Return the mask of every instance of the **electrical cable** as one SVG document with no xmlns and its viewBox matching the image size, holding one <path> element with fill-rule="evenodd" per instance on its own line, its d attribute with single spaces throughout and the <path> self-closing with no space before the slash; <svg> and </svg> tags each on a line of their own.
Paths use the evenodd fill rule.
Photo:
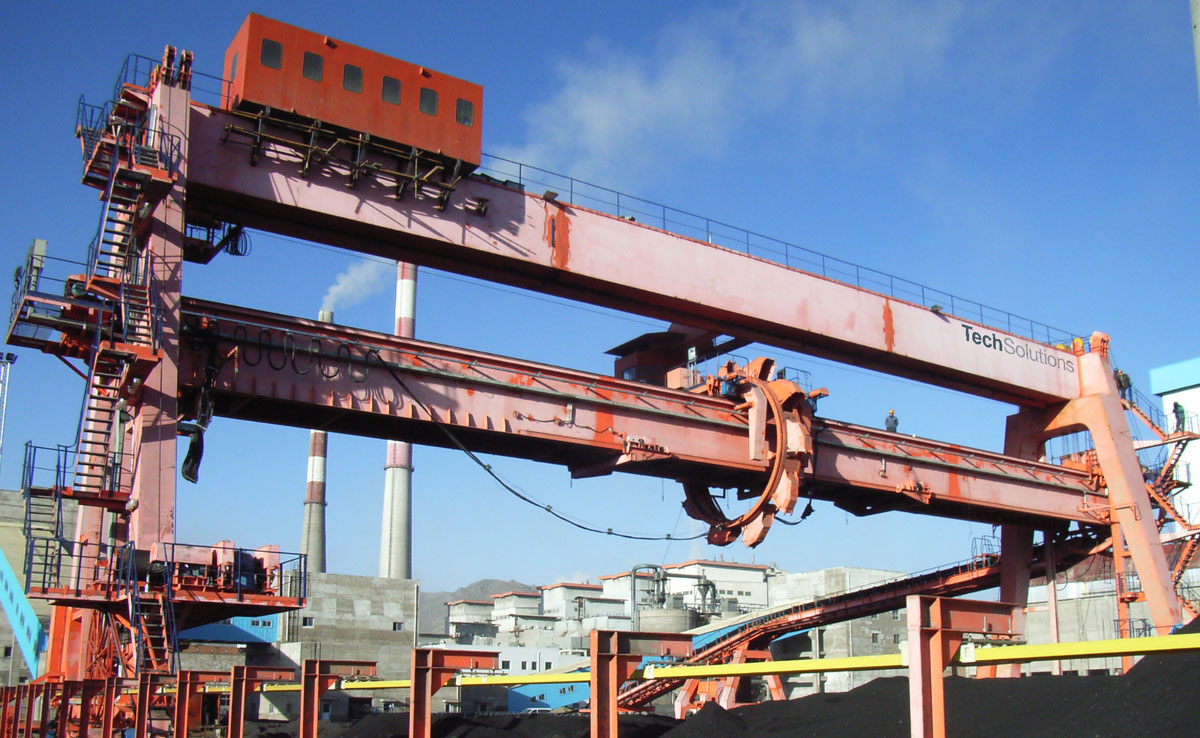
<svg viewBox="0 0 1200 738">
<path fill-rule="evenodd" d="M 436 418 L 433 412 L 407 385 L 396 370 L 395 366 L 383 359 L 378 349 L 371 348 L 368 352 L 368 361 L 372 356 L 384 368 L 388 371 L 397 384 L 430 418 L 448 439 L 453 446 L 461 451 L 472 461 L 482 469 L 498 484 L 509 493 L 530 505 L 540 508 L 552 516 L 572 526 L 585 531 L 618 537 L 623 539 L 652 541 L 663 540 L 694 540 L 706 537 L 706 533 L 688 537 L 677 537 L 670 534 L 654 536 L 626 533 L 615 531 L 611 528 L 602 529 L 579 522 L 553 509 L 551 505 L 540 502 L 530 497 L 506 481 L 488 464 L 459 440 L 446 424 Z"/>
</svg>

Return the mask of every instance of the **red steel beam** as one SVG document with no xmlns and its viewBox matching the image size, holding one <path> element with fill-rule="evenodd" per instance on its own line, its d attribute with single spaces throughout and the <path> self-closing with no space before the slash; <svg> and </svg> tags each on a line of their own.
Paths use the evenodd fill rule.
<svg viewBox="0 0 1200 738">
<path fill-rule="evenodd" d="M 715 486 L 760 486 L 767 474 L 768 461 L 750 459 L 748 415 L 728 399 L 675 390 L 366 331 L 187 298 L 183 309 L 186 340 L 181 351 L 180 382 L 186 408 L 205 390 L 213 394 L 218 415 L 448 446 L 442 425 L 473 450 L 505 454 L 567 465 L 579 476 L 616 470 L 684 480 L 698 479 Z M 1091 476 L 1080 471 L 819 418 L 814 467 L 805 471 L 805 494 L 831 500 L 860 515 L 894 509 L 991 522 L 1020 522 L 1042 528 L 1070 521 L 1093 524 L 1106 522 L 1107 499 L 1093 490 Z M 401 387 L 382 362 L 392 365 L 406 386 Z M 217 362 L 215 376 L 206 372 L 211 360 Z"/>
<path fill-rule="evenodd" d="M 438 210 L 434 198 L 395 200 L 393 183 L 363 178 L 351 190 L 345 177 L 330 169 L 304 179 L 295 151 L 267 142 L 252 167 L 245 137 L 229 136 L 227 128 L 247 124 L 225 112 L 194 104 L 189 136 L 188 202 L 227 221 L 379 255 L 394 260 L 438 268 L 688 324 L 978 394 L 1036 406 L 1074 398 L 1080 394 L 1074 353 L 789 267 L 617 217 L 477 180 L 460 180 L 446 210 Z M 680 279 L 681 265 L 704 278 Z M 483 214 L 470 203 L 488 201 Z"/>
</svg>

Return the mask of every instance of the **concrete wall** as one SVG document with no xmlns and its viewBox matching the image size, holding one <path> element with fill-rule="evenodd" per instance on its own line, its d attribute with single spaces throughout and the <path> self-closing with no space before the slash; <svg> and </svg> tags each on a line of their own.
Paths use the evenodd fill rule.
<svg viewBox="0 0 1200 738">
<path fill-rule="evenodd" d="M 347 660 L 373 660 L 378 662 L 378 671 L 382 678 L 403 678 L 409 674 L 410 653 L 416 637 L 418 583 L 414 580 L 329 574 L 309 575 L 307 607 L 280 616 L 280 639 L 282 643 L 308 644 L 304 658 L 333 658 Z M 280 665 L 300 666 L 295 656 L 289 656 Z"/>
<path fill-rule="evenodd" d="M 604 592 L 603 587 L 599 585 L 561 583 L 541 588 L 542 596 L 542 614 L 560 617 L 578 617 L 577 610 L 576 598 L 604 598 Z M 627 599 L 627 594 L 621 599 Z"/>
<path fill-rule="evenodd" d="M 698 580 L 691 577 L 704 576 L 714 583 L 720 601 L 736 601 L 741 612 L 768 606 L 768 587 L 765 574 L 768 570 L 767 566 L 738 564 L 725 562 L 696 561 L 678 565 L 664 567 L 668 576 L 668 594 L 682 594 L 687 605 L 694 607 L 699 606 L 696 588 Z"/>
</svg>

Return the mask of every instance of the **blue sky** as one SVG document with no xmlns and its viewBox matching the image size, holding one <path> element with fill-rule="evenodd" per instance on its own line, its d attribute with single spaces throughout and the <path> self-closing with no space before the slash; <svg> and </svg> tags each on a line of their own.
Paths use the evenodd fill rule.
<svg viewBox="0 0 1200 738">
<path fill-rule="evenodd" d="M 7 152 L 0 160 L 6 206 L 0 213 L 5 266 L 15 269 L 33 237 L 47 238 L 52 255 L 82 259 L 100 214 L 94 191 L 80 186 L 79 145 L 72 137 L 76 100 L 103 102 L 127 53 L 158 57 L 165 42 L 194 51 L 198 71 L 218 74 L 224 48 L 249 9 L 480 83 L 484 88 L 484 150 L 754 230 L 1080 333 L 1110 332 L 1116 361 L 1144 386 L 1149 368 L 1197 356 L 1196 250 L 1200 114 L 1187 3 L 1021 4 L 990 2 L 359 3 L 336 12 L 317 3 L 46 3 L 5 3 L 0 61 Z M 574 531 L 510 497 L 456 453 L 421 447 L 415 454 L 415 575 L 427 589 L 452 588 L 485 576 L 539 583 L 594 577 L 641 563 L 716 555 L 803 570 L 841 564 L 916 570 L 963 558 L 987 526 L 895 516 L 857 520 L 824 503 L 803 526 L 775 529 L 756 551 L 675 543 L 636 544 Z M 418 291 L 418 338 L 601 372 L 612 371 L 605 350 L 661 323 L 423 270 Z M 217 419 L 207 437 L 200 484 L 178 483 L 178 540 L 299 547 L 307 432 Z M 843 420 L 876 424 L 894 406 L 906 432 L 999 450 L 1007 406 L 774 350 L 783 364 L 808 370 L 832 392 L 821 413 Z M 289 313 L 313 316 L 336 275 L 363 262 L 338 250 L 256 234 L 251 256 L 185 268 L 185 294 Z M 565 470 L 500 458 L 500 473 L 537 498 L 599 526 L 643 533 L 689 533 L 677 484 L 623 476 L 572 483 Z M 329 568 L 358 575 L 376 572 L 384 449 L 381 441 L 336 437 L 329 442 Z M 67 442 L 74 434 L 82 382 L 56 360 L 22 351 L 12 376 L 0 487 L 18 487 L 21 444 Z M 392 324 L 393 292 L 383 287 L 338 306 L 338 322 L 387 331 Z"/>
</svg>

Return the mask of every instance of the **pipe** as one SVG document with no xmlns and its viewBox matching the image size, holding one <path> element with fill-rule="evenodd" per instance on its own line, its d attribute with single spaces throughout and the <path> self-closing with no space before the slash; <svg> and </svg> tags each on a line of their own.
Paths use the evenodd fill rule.
<svg viewBox="0 0 1200 738">
<path fill-rule="evenodd" d="M 637 599 L 637 575 L 638 571 L 643 570 L 662 571 L 662 567 L 654 564 L 640 564 L 631 568 L 630 573 L 630 605 L 631 629 L 635 632 L 639 630 L 640 624 L 640 618 Z"/>
<path fill-rule="evenodd" d="M 385 578 L 412 579 L 412 444 L 389 440 L 387 447 L 379 565 L 379 576 Z M 414 337 L 417 266 L 397 261 L 397 281 L 395 315 L 395 335 L 406 338 Z"/>
<path fill-rule="evenodd" d="M 326 573 L 326 479 L 327 433 L 319 430 L 310 430 L 310 436 L 307 479 L 301 545 L 301 552 L 308 558 L 308 572 L 319 573 Z M 333 323 L 333 311 L 321 310 L 318 319 L 322 322 Z"/>
</svg>

